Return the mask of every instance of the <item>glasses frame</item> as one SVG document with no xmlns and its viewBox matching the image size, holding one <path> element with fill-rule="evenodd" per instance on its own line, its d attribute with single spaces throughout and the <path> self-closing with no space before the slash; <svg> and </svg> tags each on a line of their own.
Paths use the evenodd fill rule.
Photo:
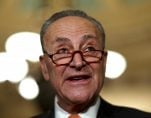
<svg viewBox="0 0 151 118">
<path fill-rule="evenodd" d="M 71 60 L 67 63 L 63 64 L 59 64 L 54 61 L 53 57 L 55 54 L 59 54 L 58 53 L 50 54 L 46 51 L 44 51 L 44 55 L 45 54 L 51 59 L 54 64 L 59 65 L 69 65 L 73 60 L 75 54 L 78 53 L 81 55 L 82 60 L 86 62 L 87 63 L 96 63 L 102 60 L 103 56 L 107 55 L 107 52 L 103 50 L 93 50 L 96 51 L 103 53 L 102 54 L 100 58 L 99 57 L 95 57 L 98 58 L 98 61 L 93 61 L 89 62 L 85 60 L 84 56 L 82 51 L 78 50 L 75 51 L 71 52 Z"/>
</svg>

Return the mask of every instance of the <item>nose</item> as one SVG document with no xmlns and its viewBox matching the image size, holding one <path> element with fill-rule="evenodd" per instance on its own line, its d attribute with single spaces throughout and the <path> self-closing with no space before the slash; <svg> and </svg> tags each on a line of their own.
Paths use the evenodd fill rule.
<svg viewBox="0 0 151 118">
<path fill-rule="evenodd" d="M 84 66 L 85 66 L 86 63 L 85 62 L 83 59 L 82 54 L 80 53 L 75 53 L 73 56 L 73 58 L 70 64 L 70 66 L 76 68 L 78 70 L 79 70 Z"/>
</svg>

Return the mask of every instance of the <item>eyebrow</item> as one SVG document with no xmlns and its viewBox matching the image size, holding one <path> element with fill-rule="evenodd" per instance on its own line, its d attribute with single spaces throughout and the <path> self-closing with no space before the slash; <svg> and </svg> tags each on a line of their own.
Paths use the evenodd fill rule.
<svg viewBox="0 0 151 118">
<path fill-rule="evenodd" d="M 87 34 L 83 36 L 82 36 L 81 40 L 82 38 L 82 43 L 80 44 L 83 44 L 88 41 L 93 41 L 91 40 L 98 42 L 97 40 L 97 36 L 96 36 L 92 34 Z"/>
<path fill-rule="evenodd" d="M 97 37 L 91 34 L 87 34 L 83 36 L 82 39 L 83 40 L 96 39 L 97 39 Z"/>
<path fill-rule="evenodd" d="M 81 42 L 80 47 L 85 43 L 90 41 L 91 43 L 92 44 L 98 44 L 98 46 L 100 42 L 99 41 L 97 36 L 92 34 L 87 34 L 83 36 L 82 39 L 82 44 Z M 94 42 L 95 42 L 96 43 L 94 43 Z"/>
<path fill-rule="evenodd" d="M 63 37 L 56 37 L 56 38 L 52 43 L 52 45 L 57 45 L 64 44 L 71 43 L 71 40 L 69 38 Z M 83 43 L 88 41 L 88 40 L 97 39 L 97 36 L 96 36 L 92 34 L 85 34 L 85 35 L 81 37 L 82 42 L 81 43 L 80 45 L 84 44 Z M 97 41 L 98 40 L 96 40 L 96 41 Z"/>
</svg>

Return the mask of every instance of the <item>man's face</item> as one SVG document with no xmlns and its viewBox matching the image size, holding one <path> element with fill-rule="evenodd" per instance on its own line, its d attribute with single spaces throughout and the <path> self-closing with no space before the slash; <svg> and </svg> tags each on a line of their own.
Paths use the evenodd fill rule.
<svg viewBox="0 0 151 118">
<path fill-rule="evenodd" d="M 45 79 L 50 81 L 57 93 L 58 99 L 58 103 L 63 107 L 68 104 L 68 105 L 75 104 L 86 104 L 88 103 L 98 96 L 103 84 L 104 77 L 105 73 L 105 70 L 106 56 L 103 56 L 103 58 L 100 62 L 94 63 L 87 63 L 83 61 L 81 55 L 78 53 L 76 53 L 73 58 L 73 59 L 69 65 L 55 65 L 50 58 L 46 55 L 42 56 L 40 60 L 43 74 Z M 82 51 L 91 49 L 102 50 L 102 44 L 101 37 L 98 31 L 94 25 L 89 21 L 83 18 L 74 16 L 69 16 L 60 19 L 56 21 L 48 27 L 48 28 L 44 36 L 44 46 L 46 51 L 50 54 L 71 52 L 79 50 Z"/>
</svg>

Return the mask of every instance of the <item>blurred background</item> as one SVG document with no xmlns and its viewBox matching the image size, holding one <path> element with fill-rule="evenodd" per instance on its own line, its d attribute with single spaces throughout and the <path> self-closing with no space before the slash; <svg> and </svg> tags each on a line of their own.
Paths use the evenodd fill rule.
<svg viewBox="0 0 151 118">
<path fill-rule="evenodd" d="M 39 39 L 39 33 L 42 23 L 51 15 L 55 12 L 66 9 L 78 9 L 83 10 L 100 21 L 103 25 L 106 32 L 106 48 L 109 50 L 115 51 L 123 55 L 126 61 L 126 68 L 120 76 L 114 78 L 106 77 L 104 87 L 100 94 L 105 99 L 114 104 L 133 107 L 139 109 L 146 111 L 151 112 L 151 38 L 151 0 L 78 0 L 1 0 L 0 3 L 0 118 L 28 118 L 32 116 L 48 109 L 51 101 L 51 96 L 53 92 L 47 82 L 44 81 L 42 76 L 37 57 L 41 54 L 41 51 Z M 37 54 L 35 58 L 23 60 L 21 58 L 30 53 L 32 55 Z M 114 60 L 115 64 L 112 68 L 114 71 L 119 65 L 118 60 Z M 14 40 L 16 44 L 12 44 L 10 39 Z M 24 36 L 19 35 L 18 34 L 24 34 Z M 24 71 L 20 69 L 24 67 Z M 18 33 L 17 36 L 13 34 Z M 15 38 L 18 36 L 19 40 Z M 18 73 L 22 75 L 17 75 Z"/>
</svg>

